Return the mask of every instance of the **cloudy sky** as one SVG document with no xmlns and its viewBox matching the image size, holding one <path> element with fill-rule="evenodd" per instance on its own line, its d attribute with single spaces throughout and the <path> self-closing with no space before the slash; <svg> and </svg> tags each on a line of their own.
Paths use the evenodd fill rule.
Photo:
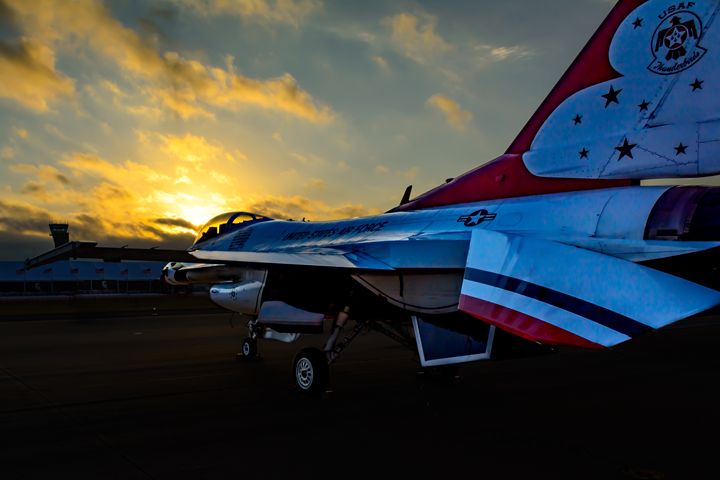
<svg viewBox="0 0 720 480">
<path fill-rule="evenodd" d="M 195 226 L 224 211 L 249 210 L 280 218 L 327 219 L 378 213 L 397 205 L 405 186 L 412 183 L 417 194 L 501 154 L 613 6 L 608 0 L 423 1 L 259 0 L 0 0 L 0 259 L 21 259 L 51 247 L 46 225 L 50 219 L 69 221 L 74 239 L 98 240 L 108 245 L 187 247 Z"/>
</svg>

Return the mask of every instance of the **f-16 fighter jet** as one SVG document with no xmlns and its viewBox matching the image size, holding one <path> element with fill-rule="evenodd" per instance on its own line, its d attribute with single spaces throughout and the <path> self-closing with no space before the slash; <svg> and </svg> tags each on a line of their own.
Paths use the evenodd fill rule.
<svg viewBox="0 0 720 480">
<path fill-rule="evenodd" d="M 250 318 L 242 349 L 245 358 L 255 358 L 261 340 L 293 343 L 303 334 L 321 334 L 326 323 L 333 325 L 316 348 L 303 349 L 296 354 L 291 372 L 300 392 L 317 393 L 328 387 L 330 366 L 356 336 L 373 328 L 416 350 L 422 367 L 438 367 L 569 346 L 602 350 L 720 305 L 720 188 L 692 186 L 640 186 L 640 180 L 720 175 L 720 29 L 717 25 L 720 1 L 621 0 L 502 156 L 412 199 L 408 190 L 400 205 L 379 216 L 328 222 L 280 221 L 248 212 L 225 213 L 207 222 L 188 251 L 113 249 L 76 241 L 27 262 L 29 268 L 63 258 L 167 259 L 163 275 L 169 284 L 211 283 L 210 296 L 215 303 Z"/>
</svg>

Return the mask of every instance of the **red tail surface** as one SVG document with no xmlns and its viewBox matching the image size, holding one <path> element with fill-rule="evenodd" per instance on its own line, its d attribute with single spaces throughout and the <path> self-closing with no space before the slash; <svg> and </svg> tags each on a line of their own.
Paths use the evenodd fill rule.
<svg viewBox="0 0 720 480">
<path fill-rule="evenodd" d="M 534 139 L 541 127 L 560 104 L 574 94 L 588 87 L 619 77 L 619 73 L 612 67 L 609 57 L 610 46 L 616 31 L 629 14 L 647 0 L 620 0 L 554 88 L 509 147 L 505 154 L 456 178 L 452 181 L 435 188 L 396 208 L 395 212 L 493 199 L 623 186 L 634 184 L 634 180 L 611 180 L 572 178 L 546 178 L 533 175 L 525 165 L 522 155 L 529 150 Z"/>
</svg>

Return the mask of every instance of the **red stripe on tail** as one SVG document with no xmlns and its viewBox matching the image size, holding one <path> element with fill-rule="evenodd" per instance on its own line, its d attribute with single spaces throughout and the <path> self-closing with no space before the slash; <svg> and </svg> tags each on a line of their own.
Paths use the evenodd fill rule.
<svg viewBox="0 0 720 480">
<path fill-rule="evenodd" d="M 568 69 L 509 147 L 506 153 L 512 153 L 521 154 L 529 150 L 532 142 L 540 128 L 558 106 L 569 97 L 583 89 L 622 76 L 611 66 L 609 58 L 609 52 L 612 40 L 619 27 L 631 12 L 648 0 L 622 0 L 615 6 Z"/>
<path fill-rule="evenodd" d="M 555 109 L 565 100 L 582 89 L 619 77 L 619 73 L 610 65 L 609 50 L 613 37 L 621 24 L 629 14 L 648 0 L 621 0 L 613 9 L 563 76 L 514 140 L 504 155 L 457 178 L 451 182 L 440 186 L 393 210 L 404 211 L 494 199 L 563 192 L 635 185 L 632 180 L 553 179 L 538 177 L 529 172 L 522 160 L 522 154 L 528 151 L 538 131 Z"/>
<path fill-rule="evenodd" d="M 481 320 L 491 324 L 503 330 L 531 341 L 537 342 L 548 345 L 563 345 L 594 349 L 601 349 L 605 347 L 538 319 L 506 307 L 465 295 L 461 295 L 459 309 Z"/>
<path fill-rule="evenodd" d="M 627 186 L 634 183 L 627 180 L 610 180 L 564 179 L 538 177 L 529 172 L 520 155 L 504 155 L 495 160 L 458 177 L 451 182 L 436 188 L 419 196 L 413 200 L 392 210 L 393 211 L 407 211 L 449 205 L 504 198 L 520 197 L 524 196 Z"/>
</svg>

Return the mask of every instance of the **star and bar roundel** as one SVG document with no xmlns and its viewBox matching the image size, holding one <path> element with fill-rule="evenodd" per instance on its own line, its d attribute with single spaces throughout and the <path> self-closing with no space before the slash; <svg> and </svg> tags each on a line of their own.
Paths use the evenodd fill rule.
<svg viewBox="0 0 720 480">
<path fill-rule="evenodd" d="M 624 178 L 635 179 L 694 176 L 720 173 L 720 122 L 716 113 L 720 110 L 720 96 L 714 93 L 719 86 L 720 52 L 720 29 L 709 21 L 720 12 L 720 1 L 677 2 L 673 3 L 651 0 L 640 6 L 624 20 L 614 35 L 609 52 L 610 62 L 618 74 L 616 78 L 587 88 L 569 97 L 556 108 L 537 133 L 530 150 L 522 156 L 526 166 L 534 175 L 564 178 Z"/>
</svg>

